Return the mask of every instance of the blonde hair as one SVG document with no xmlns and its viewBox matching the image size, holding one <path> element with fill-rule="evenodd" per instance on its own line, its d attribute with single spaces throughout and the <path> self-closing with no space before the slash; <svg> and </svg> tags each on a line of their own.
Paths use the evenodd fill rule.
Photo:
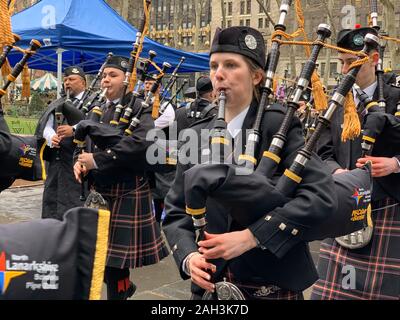
<svg viewBox="0 0 400 320">
<path fill-rule="evenodd" d="M 261 72 L 262 74 L 262 78 L 260 82 L 257 85 L 253 86 L 253 95 L 256 99 L 258 103 L 259 102 L 261 95 L 261 90 L 266 79 L 266 75 L 264 70 L 257 64 L 251 59 L 247 57 L 243 56 L 243 57 L 249 68 L 251 73 L 255 74 L 257 72 Z"/>
</svg>

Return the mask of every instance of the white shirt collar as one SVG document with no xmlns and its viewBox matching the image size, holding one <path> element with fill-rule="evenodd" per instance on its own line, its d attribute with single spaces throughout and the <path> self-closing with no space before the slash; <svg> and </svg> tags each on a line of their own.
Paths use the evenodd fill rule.
<svg viewBox="0 0 400 320">
<path fill-rule="evenodd" d="M 114 100 L 112 102 L 115 106 L 116 105 L 118 104 L 120 99 L 118 98 Z M 108 103 L 112 101 L 108 99 L 107 98 L 106 103 Z"/>
<path fill-rule="evenodd" d="M 373 97 L 375 91 L 377 87 L 377 83 L 375 80 L 375 82 L 366 88 L 361 90 L 365 91 L 363 92 L 366 94 L 370 97 Z M 355 89 L 353 87 L 353 94 L 355 103 L 357 106 L 360 101 L 357 96 Z"/>
<path fill-rule="evenodd" d="M 85 91 L 82 91 L 82 92 L 75 96 L 75 99 L 81 100 L 83 96 Z"/>
<path fill-rule="evenodd" d="M 233 139 L 234 138 L 235 138 L 242 128 L 244 120 L 249 109 L 249 106 L 245 109 L 235 117 L 227 124 L 227 128 Z"/>
</svg>

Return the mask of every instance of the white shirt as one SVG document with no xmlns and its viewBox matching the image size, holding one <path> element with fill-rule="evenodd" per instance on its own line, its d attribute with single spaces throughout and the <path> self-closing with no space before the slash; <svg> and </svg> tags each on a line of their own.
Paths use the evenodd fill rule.
<svg viewBox="0 0 400 320">
<path fill-rule="evenodd" d="M 173 124 L 173 123 L 175 119 L 175 112 L 173 106 L 169 103 L 167 102 L 163 102 L 162 106 L 168 103 L 168 105 L 164 111 L 154 122 L 155 127 L 161 129 L 165 128 Z"/>
<path fill-rule="evenodd" d="M 361 89 L 370 97 L 373 97 L 375 91 L 377 87 L 377 83 L 375 80 L 375 82 L 366 88 L 365 89 Z M 353 89 L 353 95 L 356 106 L 358 105 L 360 101 L 358 97 L 354 88 Z"/>
<path fill-rule="evenodd" d="M 248 107 L 245 109 L 231 120 L 227 125 L 227 129 L 233 138 L 235 138 L 240 132 L 242 128 L 244 120 L 246 116 L 249 109 L 249 107 Z"/>
<path fill-rule="evenodd" d="M 50 114 L 43 133 L 43 136 L 46 140 L 47 145 L 51 148 L 53 147 L 52 144 L 52 139 L 55 134 L 56 136 L 56 132 L 54 128 L 54 115 L 52 114 Z M 81 100 L 83 96 L 85 91 L 80 92 L 75 98 L 79 100 Z"/>
</svg>

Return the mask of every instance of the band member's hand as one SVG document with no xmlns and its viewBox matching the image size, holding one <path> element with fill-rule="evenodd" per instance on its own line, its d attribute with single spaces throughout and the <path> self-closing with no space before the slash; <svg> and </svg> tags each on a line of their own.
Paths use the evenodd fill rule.
<svg viewBox="0 0 400 320">
<path fill-rule="evenodd" d="M 297 110 L 298 113 L 301 114 L 305 112 L 306 108 L 306 103 L 303 101 L 299 101 L 299 108 Z"/>
<path fill-rule="evenodd" d="M 211 271 L 212 273 L 216 272 L 216 266 L 206 261 L 206 259 L 199 253 L 194 253 L 190 258 L 189 256 L 188 265 L 188 270 L 191 276 L 191 280 L 200 287 L 208 291 L 213 292 L 215 288 L 214 284 L 210 282 L 211 277 L 209 272 Z"/>
<path fill-rule="evenodd" d="M 334 173 L 334 174 L 338 174 L 350 171 L 347 169 L 342 169 L 341 168 L 337 169 Z"/>
<path fill-rule="evenodd" d="M 88 172 L 88 171 L 85 166 L 83 166 L 78 160 L 74 165 L 73 169 L 75 178 L 79 183 L 82 183 L 82 176 L 85 176 Z"/>
<path fill-rule="evenodd" d="M 392 158 L 384 157 L 378 157 L 366 156 L 365 158 L 361 158 L 357 160 L 356 166 L 359 167 L 363 166 L 367 161 L 371 161 L 372 163 L 372 176 L 375 177 L 383 177 L 391 174 L 395 172 L 397 172 L 398 167 L 398 163 L 396 159 Z"/>
<path fill-rule="evenodd" d="M 93 153 L 81 153 L 78 157 L 78 162 L 85 167 L 88 171 L 94 169 L 95 167 L 94 162 Z"/>
<path fill-rule="evenodd" d="M 61 138 L 56 134 L 54 135 L 53 136 L 51 140 L 51 143 L 53 148 L 60 148 L 60 145 L 59 145 L 61 141 Z"/>
<path fill-rule="evenodd" d="M 215 259 L 222 258 L 226 260 L 229 260 L 239 256 L 248 251 L 256 247 L 257 245 L 255 238 L 249 229 L 244 230 L 221 234 L 210 234 L 205 231 L 205 240 L 199 242 L 199 252 L 202 253 L 205 259 Z"/>
<path fill-rule="evenodd" d="M 73 130 L 72 126 L 66 125 L 62 125 L 57 128 L 57 135 L 63 138 L 66 137 L 72 137 L 73 135 Z"/>
</svg>

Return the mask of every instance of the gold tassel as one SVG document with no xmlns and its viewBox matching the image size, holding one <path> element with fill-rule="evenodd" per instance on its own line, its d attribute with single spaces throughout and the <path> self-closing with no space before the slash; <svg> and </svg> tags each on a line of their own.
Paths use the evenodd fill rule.
<svg viewBox="0 0 400 320">
<path fill-rule="evenodd" d="M 9 13 L 10 17 L 14 14 L 15 8 L 15 4 L 16 0 L 10 0 L 9 9 Z"/>
<path fill-rule="evenodd" d="M 11 27 L 11 21 L 10 14 L 8 10 L 8 0 L 0 0 L 0 31 L 1 29 L 0 36 L 0 46 L 11 45 L 13 44 L 14 40 Z"/>
<path fill-rule="evenodd" d="M 326 109 L 327 107 L 327 97 L 324 91 L 323 86 L 317 73 L 318 72 L 314 72 L 311 79 L 312 85 L 312 92 L 314 99 L 314 103 L 316 111 L 321 111 Z"/>
<path fill-rule="evenodd" d="M 350 91 L 347 95 L 345 100 L 344 107 L 344 116 L 343 129 L 341 138 L 344 143 L 349 139 L 352 140 L 360 135 L 361 131 L 361 126 L 359 118 L 357 112 L 352 92 Z"/>
<path fill-rule="evenodd" d="M 1 68 L 1 73 L 3 78 L 5 78 L 11 73 L 12 69 L 9 63 L 8 59 L 6 59 L 6 60 L 2 67 Z"/>
<path fill-rule="evenodd" d="M 152 109 L 152 117 L 155 121 L 159 116 L 159 113 L 160 99 L 158 92 L 155 96 Z"/>
<path fill-rule="evenodd" d="M 22 73 L 22 89 L 21 96 L 24 98 L 29 98 L 30 96 L 30 73 L 27 65 L 25 65 L 23 70 Z"/>
</svg>

